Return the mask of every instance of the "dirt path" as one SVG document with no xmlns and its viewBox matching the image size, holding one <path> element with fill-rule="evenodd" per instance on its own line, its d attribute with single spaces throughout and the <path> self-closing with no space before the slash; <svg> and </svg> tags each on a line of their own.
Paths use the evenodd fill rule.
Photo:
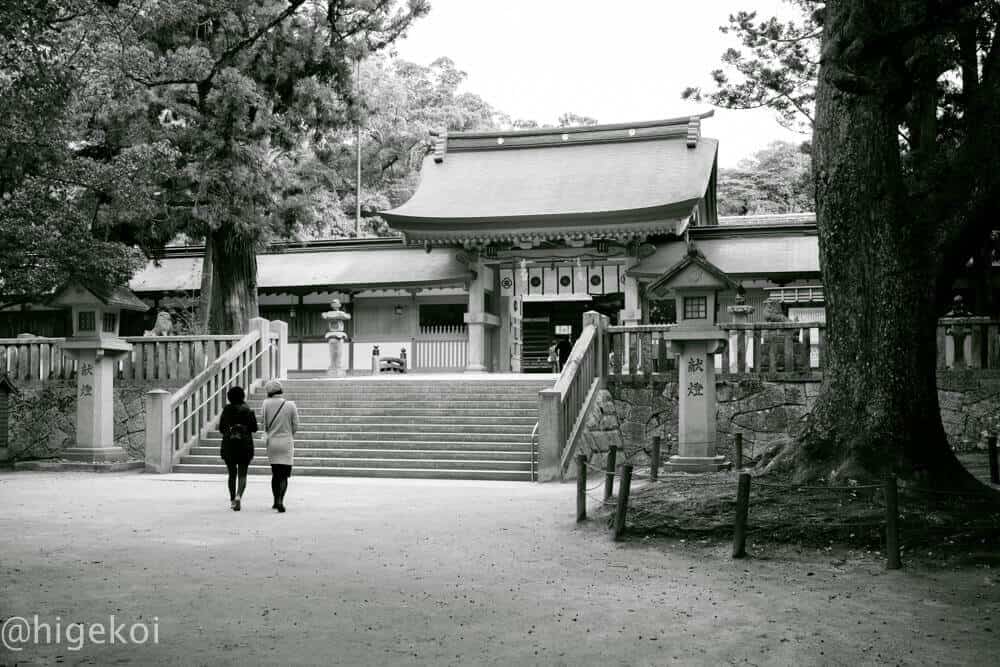
<svg viewBox="0 0 1000 667">
<path fill-rule="evenodd" d="M 455 664 L 533 665 L 752 664 L 760 665 L 995 664 L 1000 651 L 1000 571 L 981 567 L 955 571 L 911 568 L 888 574 L 878 560 L 846 562 L 818 551 L 783 559 L 730 560 L 726 549 L 663 543 L 615 546 L 600 525 L 574 526 L 572 485 L 293 478 L 284 516 L 271 511 L 266 478 L 251 478 L 244 511 L 230 512 L 221 478 L 171 476 L 21 473 L 0 475 L 0 615 L 89 623 L 106 622 L 109 613 L 129 622 L 156 620 L 159 643 L 142 645 L 26 646 L 17 654 L 0 648 L 0 664 Z"/>
</svg>

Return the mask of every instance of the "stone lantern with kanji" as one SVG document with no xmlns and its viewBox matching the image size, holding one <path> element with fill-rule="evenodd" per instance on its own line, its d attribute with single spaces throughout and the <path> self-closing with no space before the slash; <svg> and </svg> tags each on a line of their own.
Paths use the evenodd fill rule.
<svg viewBox="0 0 1000 667">
<path fill-rule="evenodd" d="M 70 308 L 72 313 L 72 336 L 68 336 L 61 349 L 77 360 L 77 426 L 75 447 L 64 449 L 63 455 L 67 460 L 91 463 L 113 462 L 124 458 L 123 449 L 114 445 L 114 401 L 113 384 L 116 368 L 116 358 L 130 352 L 132 346 L 118 336 L 122 310 L 144 312 L 149 309 L 134 293 L 123 287 L 110 290 L 99 289 L 80 282 L 72 282 L 57 292 L 51 301 L 55 305 Z"/>
<path fill-rule="evenodd" d="M 676 324 L 665 335 L 679 355 L 679 402 L 678 453 L 666 463 L 668 469 L 686 472 L 704 472 L 721 470 L 729 465 L 723 456 L 716 454 L 716 400 L 714 354 L 725 350 L 727 334 L 716 326 L 716 305 L 718 291 L 736 289 L 726 274 L 709 262 L 693 245 L 689 245 L 685 257 L 653 282 L 647 289 L 648 298 L 657 299 L 672 294 L 676 303 Z"/>
</svg>

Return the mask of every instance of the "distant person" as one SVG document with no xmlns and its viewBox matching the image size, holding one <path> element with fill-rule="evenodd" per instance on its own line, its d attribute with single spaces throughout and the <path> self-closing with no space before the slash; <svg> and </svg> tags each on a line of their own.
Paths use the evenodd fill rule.
<svg viewBox="0 0 1000 667">
<path fill-rule="evenodd" d="M 563 337 L 559 339 L 557 348 L 558 352 L 559 365 L 560 369 L 564 368 L 572 350 L 572 345 L 570 342 L 568 337 Z"/>
<path fill-rule="evenodd" d="M 547 360 L 551 367 L 552 373 L 559 373 L 561 368 L 559 361 L 558 341 L 553 340 L 548 348 L 548 353 Z"/>
<path fill-rule="evenodd" d="M 245 404 L 245 390 L 237 385 L 228 389 L 227 396 L 229 404 L 224 407 L 220 418 L 219 429 L 222 435 L 221 456 L 227 466 L 228 476 L 227 484 L 230 496 L 232 510 L 241 511 L 241 498 L 245 490 L 249 465 L 254 456 L 253 434 L 259 430 L 254 412 Z"/>
<path fill-rule="evenodd" d="M 284 399 L 282 384 L 276 380 L 271 380 L 264 385 L 267 396 L 262 409 L 265 426 L 267 445 L 267 452 L 272 471 L 271 485 L 274 501 L 272 508 L 281 513 L 285 512 L 284 499 L 292 469 L 294 450 L 294 436 L 298 428 L 298 415 L 295 403 Z"/>
</svg>

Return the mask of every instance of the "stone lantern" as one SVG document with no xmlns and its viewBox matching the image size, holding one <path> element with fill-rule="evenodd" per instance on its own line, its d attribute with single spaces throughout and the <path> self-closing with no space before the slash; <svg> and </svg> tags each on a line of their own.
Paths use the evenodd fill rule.
<svg viewBox="0 0 1000 667">
<path fill-rule="evenodd" d="M 327 321 L 328 327 L 325 337 L 329 344 L 330 363 L 327 374 L 331 376 L 340 377 L 346 376 L 346 348 L 348 341 L 348 336 L 345 330 L 345 323 L 351 319 L 351 315 L 342 310 L 341 303 L 337 298 L 331 302 L 331 310 L 323 313 L 322 318 Z"/>
<path fill-rule="evenodd" d="M 724 457 L 716 454 L 716 398 L 714 354 L 723 351 L 726 345 L 726 333 L 716 326 L 716 299 L 718 291 L 734 289 L 735 285 L 722 271 L 707 261 L 694 245 L 689 245 L 686 256 L 649 286 L 647 293 L 652 298 L 662 298 L 668 292 L 673 293 L 676 303 L 676 324 L 664 336 L 679 354 L 679 406 L 678 453 L 665 464 L 668 469 L 686 472 L 705 472 L 716 471 L 730 466 Z"/>
<path fill-rule="evenodd" d="M 123 287 L 107 291 L 74 282 L 59 290 L 51 301 L 55 305 L 67 307 L 72 310 L 72 334 L 62 346 L 63 351 L 77 360 L 77 419 L 76 446 L 63 451 L 63 457 L 70 460 L 91 463 L 115 462 L 124 458 L 124 450 L 114 445 L 114 403 L 113 384 L 116 371 L 116 358 L 131 351 L 132 346 L 118 336 L 122 310 L 144 312 L 149 309 L 134 293 Z"/>
</svg>

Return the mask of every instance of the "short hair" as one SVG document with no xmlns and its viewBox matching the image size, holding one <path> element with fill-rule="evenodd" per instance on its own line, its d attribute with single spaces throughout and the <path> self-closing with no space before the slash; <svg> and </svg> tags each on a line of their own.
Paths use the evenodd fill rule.
<svg viewBox="0 0 1000 667">
<path fill-rule="evenodd" d="M 237 404 L 245 402 L 245 392 L 243 388 L 238 386 L 232 386 L 227 392 L 227 398 L 230 403 Z"/>
<path fill-rule="evenodd" d="M 280 382 L 276 380 L 271 380 L 266 383 L 265 387 L 265 391 L 268 397 L 283 393 L 283 388 Z"/>
</svg>

